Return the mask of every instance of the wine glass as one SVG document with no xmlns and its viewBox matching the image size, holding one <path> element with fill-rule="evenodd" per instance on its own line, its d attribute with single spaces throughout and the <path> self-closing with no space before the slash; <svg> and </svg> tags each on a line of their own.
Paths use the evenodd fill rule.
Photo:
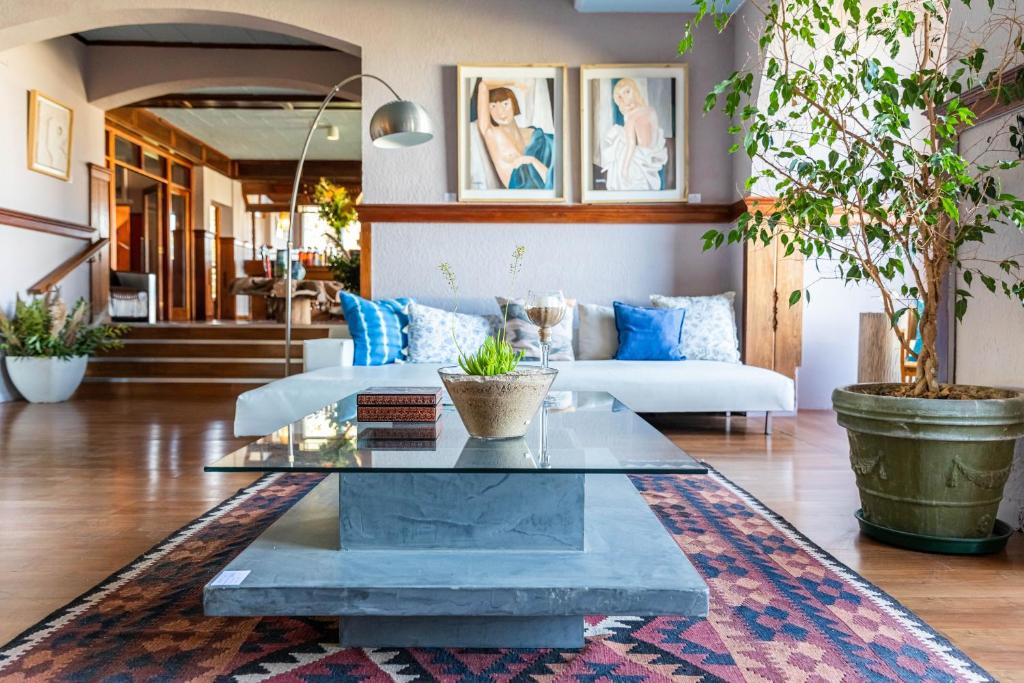
<svg viewBox="0 0 1024 683">
<path fill-rule="evenodd" d="M 549 357 L 551 333 L 551 328 L 555 327 L 563 320 L 566 310 L 566 302 L 562 290 L 547 290 L 535 291 L 531 290 L 526 301 L 526 313 L 530 321 L 537 326 L 541 349 L 541 363 L 544 368 L 549 368 Z"/>
</svg>

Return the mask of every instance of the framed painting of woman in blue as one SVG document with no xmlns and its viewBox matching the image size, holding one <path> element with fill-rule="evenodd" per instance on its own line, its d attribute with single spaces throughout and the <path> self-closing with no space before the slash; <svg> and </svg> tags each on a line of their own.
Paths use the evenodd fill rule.
<svg viewBox="0 0 1024 683">
<path fill-rule="evenodd" d="M 586 203 L 608 202 L 627 203 L 635 202 L 686 201 L 688 196 L 686 116 L 687 65 L 586 65 L 581 68 L 581 161 L 582 201 Z"/>
<path fill-rule="evenodd" d="M 458 197 L 460 201 L 532 202 L 559 202 L 565 200 L 565 166 L 567 157 L 566 94 L 566 67 L 562 65 L 459 65 L 458 70 Z"/>
</svg>

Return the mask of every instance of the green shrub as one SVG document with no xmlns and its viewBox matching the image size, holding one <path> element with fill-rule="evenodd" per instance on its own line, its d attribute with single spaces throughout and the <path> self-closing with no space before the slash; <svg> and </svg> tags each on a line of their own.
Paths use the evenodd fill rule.
<svg viewBox="0 0 1024 683">
<path fill-rule="evenodd" d="M 9 318 L 0 311 L 0 351 L 11 357 L 55 357 L 63 359 L 84 355 L 91 355 L 97 351 L 117 348 L 122 345 L 119 339 L 127 330 L 126 326 L 101 325 L 89 326 L 87 320 L 89 314 L 88 303 L 81 298 L 70 311 L 54 292 L 26 303 L 19 298 L 16 302 L 14 318 Z"/>
</svg>

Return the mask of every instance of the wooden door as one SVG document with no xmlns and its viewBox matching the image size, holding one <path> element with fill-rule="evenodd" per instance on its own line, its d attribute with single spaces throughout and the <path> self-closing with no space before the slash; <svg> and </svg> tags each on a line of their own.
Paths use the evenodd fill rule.
<svg viewBox="0 0 1024 683">
<path fill-rule="evenodd" d="M 176 321 L 188 321 L 192 319 L 191 310 L 192 235 L 191 230 L 189 193 L 172 189 L 169 193 L 167 206 L 166 239 L 164 262 L 168 319 Z"/>
<path fill-rule="evenodd" d="M 112 174 L 108 168 L 89 163 L 90 177 L 89 199 L 90 207 L 90 226 L 96 229 L 99 239 L 109 238 L 111 230 L 111 210 Z M 107 251 L 105 250 L 96 254 L 90 261 L 90 288 L 91 316 L 93 320 L 105 315 L 108 308 L 111 269 Z"/>
<path fill-rule="evenodd" d="M 785 257 L 785 247 L 776 240 L 766 246 L 758 242 L 745 242 L 744 275 L 743 355 L 745 364 L 771 369 L 794 379 L 802 358 L 802 321 L 803 299 L 793 306 L 789 306 L 789 297 L 794 290 L 803 290 L 804 258 L 798 252 Z"/>
</svg>

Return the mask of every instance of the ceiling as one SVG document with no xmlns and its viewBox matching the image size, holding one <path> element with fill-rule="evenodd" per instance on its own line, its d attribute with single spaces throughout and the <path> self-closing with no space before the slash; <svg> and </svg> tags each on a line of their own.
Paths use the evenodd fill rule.
<svg viewBox="0 0 1024 683">
<path fill-rule="evenodd" d="M 288 46 L 297 48 L 312 47 L 323 47 L 314 43 L 282 34 L 232 26 L 182 23 L 167 24 L 128 25 L 102 28 L 82 32 L 75 34 L 86 43 L 165 43 L 178 45 L 193 44 L 199 45 L 206 44 L 251 46 Z"/>
<path fill-rule="evenodd" d="M 315 112 L 265 109 L 175 108 L 149 108 L 151 112 L 206 143 L 233 159 L 255 159 L 286 160 L 297 159 Z M 326 110 L 320 122 L 320 128 L 313 137 L 308 158 L 326 160 L 357 160 L 361 158 L 361 109 Z M 328 142 L 326 128 L 332 124 L 339 128 L 340 140 Z"/>
<path fill-rule="evenodd" d="M 626 13 L 693 13 L 697 8 L 696 0 L 574 0 L 575 9 L 580 12 L 589 13 L 603 13 L 607 12 Z M 731 0 L 728 4 L 733 11 L 742 5 L 743 0 Z"/>
</svg>

